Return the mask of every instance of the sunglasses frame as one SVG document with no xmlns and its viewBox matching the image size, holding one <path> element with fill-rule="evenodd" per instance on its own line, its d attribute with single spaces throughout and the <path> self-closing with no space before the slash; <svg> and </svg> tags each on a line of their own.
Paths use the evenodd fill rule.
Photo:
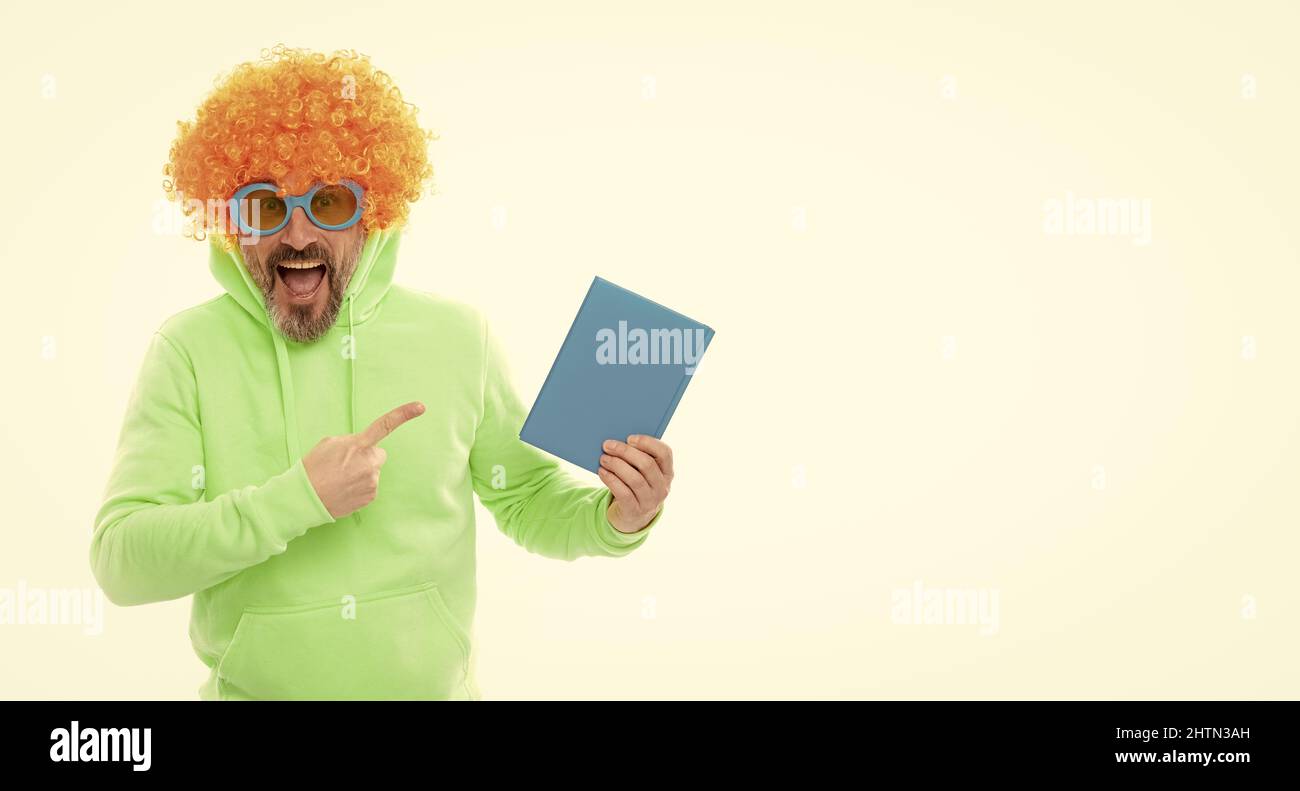
<svg viewBox="0 0 1300 791">
<path fill-rule="evenodd" d="M 276 184 L 268 182 L 258 182 L 246 185 L 235 192 L 231 199 L 230 211 L 236 226 L 246 235 L 261 236 L 272 235 L 279 232 L 288 224 L 296 208 L 302 207 L 307 218 L 319 228 L 333 231 L 346 229 L 356 224 L 363 214 L 364 209 L 363 200 L 365 192 L 363 187 L 350 180 L 344 179 L 332 184 L 317 182 L 305 192 L 297 196 L 289 195 Z M 311 203 L 316 193 L 321 189 L 335 184 L 347 187 L 356 197 L 356 209 L 352 217 L 340 224 L 331 225 L 319 221 L 312 212 Z M 241 204 L 253 191 L 269 189 L 285 202 L 287 209 L 284 220 L 272 229 L 263 230 L 252 227 L 245 219 L 240 209 Z"/>
</svg>

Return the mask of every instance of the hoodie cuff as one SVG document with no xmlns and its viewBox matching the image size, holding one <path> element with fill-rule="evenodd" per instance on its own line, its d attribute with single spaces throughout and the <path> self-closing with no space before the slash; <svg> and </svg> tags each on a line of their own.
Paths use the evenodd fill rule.
<svg viewBox="0 0 1300 791">
<path fill-rule="evenodd" d="M 285 540 L 299 536 L 315 526 L 336 521 L 320 499 L 310 481 L 301 459 L 286 471 L 270 479 L 257 490 L 257 508 L 259 517 Z"/>
<path fill-rule="evenodd" d="M 651 530 L 663 515 L 665 506 L 661 505 L 659 511 L 647 525 L 633 533 L 624 533 L 613 526 L 608 520 L 607 513 L 613 494 L 606 489 L 599 502 L 597 537 L 601 544 L 613 554 L 624 554 L 634 549 L 644 542 Z"/>
</svg>

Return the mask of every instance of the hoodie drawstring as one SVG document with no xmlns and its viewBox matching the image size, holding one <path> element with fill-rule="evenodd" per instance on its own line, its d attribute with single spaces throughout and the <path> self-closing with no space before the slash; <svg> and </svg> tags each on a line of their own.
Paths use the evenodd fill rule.
<svg viewBox="0 0 1300 791">
<path fill-rule="evenodd" d="M 288 464 L 291 466 L 297 462 L 301 456 L 297 427 L 295 396 L 287 350 L 283 340 L 274 327 L 269 327 L 275 349 L 282 401 L 282 412 L 285 429 Z"/>
<path fill-rule="evenodd" d="M 353 322 L 353 296 L 349 296 L 347 300 L 348 304 L 349 374 L 350 386 L 349 400 L 350 418 L 350 433 L 355 434 L 357 430 L 356 421 L 356 387 L 355 360 L 357 352 L 357 342 Z M 360 509 L 352 513 L 359 527 L 362 521 Z"/>
<path fill-rule="evenodd" d="M 272 338 L 276 356 L 279 381 L 282 398 L 282 413 L 285 430 L 288 464 L 292 467 L 302 456 L 299 440 L 296 413 L 296 401 L 287 349 L 283 339 L 273 326 L 268 326 Z M 356 345 L 353 310 L 353 299 L 351 295 L 347 298 L 348 318 L 349 412 L 349 432 L 355 434 L 357 430 L 356 417 L 356 378 L 355 367 Z M 359 525 L 362 520 L 358 510 L 353 515 Z"/>
<path fill-rule="evenodd" d="M 348 328 L 349 348 L 350 408 L 350 433 L 355 434 L 357 430 L 356 421 L 355 357 L 357 352 L 356 345 L 357 341 L 353 325 L 353 298 L 349 295 L 348 302 Z"/>
</svg>

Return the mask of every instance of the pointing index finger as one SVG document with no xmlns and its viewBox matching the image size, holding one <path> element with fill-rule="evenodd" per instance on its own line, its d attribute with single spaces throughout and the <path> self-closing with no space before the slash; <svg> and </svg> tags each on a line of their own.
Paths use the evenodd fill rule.
<svg viewBox="0 0 1300 791">
<path fill-rule="evenodd" d="M 362 432 L 359 435 L 363 444 L 370 446 L 376 445 L 404 423 L 423 414 L 426 408 L 419 402 L 409 402 L 390 411 L 381 416 Z"/>
</svg>

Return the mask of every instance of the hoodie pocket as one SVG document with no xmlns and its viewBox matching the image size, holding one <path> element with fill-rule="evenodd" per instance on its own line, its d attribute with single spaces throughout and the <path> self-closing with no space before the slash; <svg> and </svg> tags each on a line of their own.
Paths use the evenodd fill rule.
<svg viewBox="0 0 1300 791">
<path fill-rule="evenodd" d="M 244 608 L 230 643 L 216 670 L 223 690 L 231 696 L 264 699 L 442 699 L 463 695 L 469 653 L 468 636 L 453 618 L 434 582 L 399 589 L 311 604 L 284 606 L 251 606 Z"/>
</svg>

